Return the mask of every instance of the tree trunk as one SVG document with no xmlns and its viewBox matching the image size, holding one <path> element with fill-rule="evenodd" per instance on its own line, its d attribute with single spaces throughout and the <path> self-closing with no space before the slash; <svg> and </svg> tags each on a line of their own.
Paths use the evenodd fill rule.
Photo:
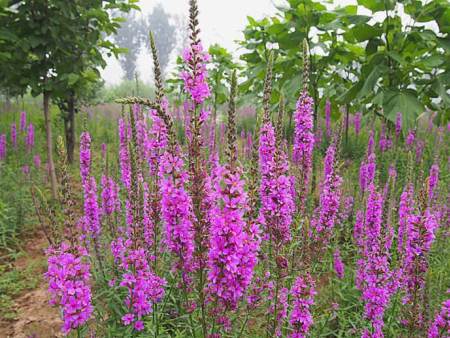
<svg viewBox="0 0 450 338">
<path fill-rule="evenodd" d="M 71 95 L 68 101 L 67 110 L 67 115 L 64 119 L 64 123 L 66 143 L 68 163 L 72 164 L 74 160 L 75 138 L 75 98 Z"/>
<path fill-rule="evenodd" d="M 46 134 L 47 154 L 48 168 L 50 179 L 52 195 L 53 199 L 57 199 L 57 184 L 55 168 L 53 158 L 53 148 L 52 139 L 51 122 L 49 108 L 49 99 L 50 97 L 49 92 L 44 91 L 43 96 L 43 106 L 45 122 Z"/>
<path fill-rule="evenodd" d="M 348 144 L 348 140 L 349 124 L 349 110 L 350 106 L 348 103 L 346 106 L 346 113 L 345 130 L 345 141 L 346 145 Z"/>
</svg>

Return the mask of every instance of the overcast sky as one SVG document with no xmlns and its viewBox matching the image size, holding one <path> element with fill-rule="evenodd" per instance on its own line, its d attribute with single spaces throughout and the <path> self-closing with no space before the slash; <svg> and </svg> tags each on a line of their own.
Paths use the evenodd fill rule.
<svg viewBox="0 0 450 338">
<path fill-rule="evenodd" d="M 268 16 L 273 16 L 276 12 L 275 5 L 283 4 L 286 0 L 198 0 L 200 15 L 201 40 L 207 49 L 210 44 L 218 43 L 234 53 L 239 53 L 237 41 L 243 38 L 242 31 L 245 27 L 247 23 L 247 16 L 252 16 L 258 19 Z M 167 12 L 174 15 L 187 17 L 188 13 L 188 0 L 140 0 L 139 5 L 141 8 L 141 15 L 146 15 L 151 12 L 153 8 L 156 4 L 161 3 Z M 123 77 L 123 72 L 120 67 L 118 61 L 113 58 L 108 58 L 108 65 L 101 73 L 107 84 L 119 83 Z M 138 62 L 138 66 L 137 70 L 141 79 L 146 82 L 150 82 L 152 77 L 152 70 L 150 57 L 148 53 L 141 53 Z M 333 6 L 344 6 L 350 4 L 356 4 L 356 0 L 333 0 Z M 358 14 L 371 14 L 367 9 L 359 7 Z M 376 13 L 374 19 L 377 21 L 383 19 L 384 13 Z M 404 19 L 405 15 L 401 10 L 400 16 Z"/>
<path fill-rule="evenodd" d="M 258 18 L 273 15 L 276 10 L 273 4 L 282 3 L 284 0 L 228 0 L 224 1 L 214 0 L 199 0 L 201 38 L 206 48 L 211 44 L 218 43 L 230 50 L 235 52 L 238 46 L 234 41 L 242 38 L 242 31 L 246 24 L 248 15 Z M 156 3 L 162 3 L 165 9 L 169 13 L 187 17 L 188 11 L 188 0 L 140 0 L 139 5 L 143 14 L 149 14 Z M 107 67 L 101 74 L 108 84 L 117 83 L 121 81 L 123 74 L 118 62 L 113 58 L 109 58 Z M 142 79 L 147 82 L 151 80 L 151 66 L 148 54 L 142 53 L 139 58 L 137 71 Z"/>
</svg>

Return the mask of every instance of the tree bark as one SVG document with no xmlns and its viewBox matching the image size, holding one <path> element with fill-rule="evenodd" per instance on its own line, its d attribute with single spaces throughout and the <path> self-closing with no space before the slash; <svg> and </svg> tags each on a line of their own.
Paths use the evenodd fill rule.
<svg viewBox="0 0 450 338">
<path fill-rule="evenodd" d="M 348 144 L 348 140 L 349 126 L 349 113 L 350 105 L 348 104 L 346 104 L 346 113 L 345 130 L 345 141 L 346 145 Z"/>
<path fill-rule="evenodd" d="M 47 156 L 49 176 L 50 176 L 51 190 L 53 199 L 57 199 L 57 184 L 55 168 L 53 158 L 53 147 L 52 140 L 51 121 L 49 107 L 49 102 L 50 96 L 48 91 L 44 91 L 43 96 L 43 107 L 44 113 L 46 134 Z"/>
<path fill-rule="evenodd" d="M 68 101 L 67 110 L 67 116 L 64 117 L 64 123 L 66 143 L 68 163 L 72 164 L 74 160 L 75 138 L 75 111 L 76 113 L 75 104 L 75 98 L 71 95 Z"/>
</svg>

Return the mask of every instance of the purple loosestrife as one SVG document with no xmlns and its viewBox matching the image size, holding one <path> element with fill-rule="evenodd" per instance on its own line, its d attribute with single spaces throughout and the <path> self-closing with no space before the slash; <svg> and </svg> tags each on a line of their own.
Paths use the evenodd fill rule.
<svg viewBox="0 0 450 338">
<path fill-rule="evenodd" d="M 313 230 L 313 237 L 322 244 L 326 245 L 330 238 L 338 216 L 341 194 L 341 189 L 342 179 L 335 171 L 335 157 L 336 149 L 334 144 L 332 144 L 328 147 L 324 162 L 324 179 L 321 185 L 321 189 L 319 205 L 315 212 L 315 216 L 311 219 L 311 226 Z"/>
<path fill-rule="evenodd" d="M 299 193 L 298 202 L 301 210 L 303 209 L 310 180 L 312 169 L 312 161 L 314 145 L 313 120 L 313 107 L 314 103 L 312 98 L 308 94 L 308 93 L 305 89 L 297 102 L 296 109 L 294 115 L 295 125 L 293 151 L 293 162 L 299 167 L 300 175 L 297 185 Z"/>
<path fill-rule="evenodd" d="M 367 200 L 364 224 L 362 230 L 359 251 L 362 257 L 358 260 L 357 265 L 358 266 L 356 284 L 362 293 L 362 299 L 364 303 L 364 317 L 371 322 L 372 332 L 367 329 L 364 330 L 362 337 L 383 337 L 384 316 L 384 312 L 390 302 L 390 298 L 396 290 L 398 286 L 389 265 L 390 258 L 389 253 L 389 248 L 382 244 L 384 235 L 382 228 L 383 199 L 381 194 L 377 191 L 373 182 L 368 187 L 369 194 Z"/>
<path fill-rule="evenodd" d="M 80 156 L 79 154 L 80 162 L 80 172 L 81 178 L 83 185 L 87 183 L 86 182 L 90 174 L 91 166 L 91 139 L 90 134 L 86 131 L 85 131 L 81 134 L 80 139 Z"/>
<path fill-rule="evenodd" d="M 247 134 L 245 150 L 245 156 L 249 158 L 251 157 L 251 155 L 253 147 L 253 141 L 252 134 L 249 130 L 247 133 Z"/>
<path fill-rule="evenodd" d="M 428 254 L 435 238 L 434 234 L 439 225 L 437 216 L 431 209 L 426 207 L 426 203 L 422 203 L 423 210 L 419 209 L 414 198 L 412 186 L 410 186 L 402 196 L 400 204 L 399 213 L 400 222 L 399 229 L 399 246 L 401 261 L 401 268 L 402 276 L 401 280 L 405 295 L 402 302 L 407 305 L 405 308 L 408 320 L 406 321 L 410 327 L 416 327 L 421 328 L 424 324 L 425 300 L 426 281 L 425 279 L 429 264 L 428 261 Z"/>
<path fill-rule="evenodd" d="M 368 144 L 367 156 L 365 160 L 361 164 L 359 174 L 359 180 L 361 192 L 364 193 L 367 189 L 370 184 L 374 181 L 376 173 L 376 156 L 373 150 L 373 141 L 374 143 L 373 133 L 371 133 Z"/>
<path fill-rule="evenodd" d="M 118 266 L 121 277 L 119 286 L 127 290 L 127 294 L 124 302 L 127 313 L 121 317 L 123 324 L 127 326 L 133 324 L 134 330 L 141 331 L 144 329 L 143 317 L 153 312 L 153 304 L 159 302 L 163 299 L 165 293 L 164 289 L 166 281 L 153 273 L 150 268 L 145 250 L 136 246 L 136 242 L 129 238 L 120 237 L 111 243 L 111 249 L 115 262 Z"/>
<path fill-rule="evenodd" d="M 414 188 L 412 184 L 408 184 L 405 188 L 400 198 L 399 209 L 399 222 L 397 238 L 397 245 L 399 254 L 403 255 L 405 251 L 406 239 L 408 229 L 411 227 L 410 223 L 415 221 L 416 216 L 414 215 L 415 209 L 414 192 Z"/>
<path fill-rule="evenodd" d="M 63 319 L 63 332 L 68 335 L 71 330 L 77 329 L 84 325 L 90 318 L 93 312 L 92 298 L 90 284 L 90 266 L 87 251 L 82 247 L 72 247 L 64 242 L 58 247 L 51 247 L 47 249 L 48 261 L 48 268 L 45 276 L 49 284 L 48 290 L 50 294 L 50 304 L 60 306 Z"/>
<path fill-rule="evenodd" d="M 342 206 L 342 209 L 339 215 L 339 221 L 341 224 L 346 221 L 350 219 L 350 218 L 353 214 L 354 202 L 354 197 L 352 196 L 347 196 L 344 200 L 344 202 Z"/>
<path fill-rule="evenodd" d="M 128 127 L 123 119 L 119 119 L 119 162 L 121 173 L 121 179 L 122 183 L 128 191 L 131 189 L 131 168 L 129 151 L 128 146 L 129 139 L 128 134 Z"/>
<path fill-rule="evenodd" d="M 406 145 L 410 147 L 412 146 L 415 141 L 416 138 L 415 131 L 410 129 L 407 136 L 406 141 Z"/>
<path fill-rule="evenodd" d="M 295 281 L 290 292 L 292 300 L 292 310 L 290 315 L 289 324 L 292 331 L 287 337 L 294 338 L 304 338 L 307 336 L 310 329 L 313 324 L 313 318 L 311 312 L 311 306 L 314 305 L 314 298 L 316 294 L 314 280 L 308 275 L 305 277 L 299 276 Z"/>
<path fill-rule="evenodd" d="M 22 111 L 20 115 L 20 132 L 25 132 L 26 130 L 27 119 L 26 112 L 24 111 Z"/>
<path fill-rule="evenodd" d="M 386 128 L 384 124 L 382 126 L 381 133 L 379 141 L 379 144 L 380 152 L 384 152 L 390 149 L 392 145 L 392 142 L 390 138 L 389 140 L 389 137 L 386 132 Z"/>
<path fill-rule="evenodd" d="M 428 192 L 429 204 L 431 204 L 435 198 L 435 192 L 438 185 L 439 179 L 439 174 L 440 172 L 438 164 L 433 164 L 430 169 L 429 177 L 428 182 Z"/>
<path fill-rule="evenodd" d="M 30 172 L 30 166 L 26 164 L 27 165 L 22 166 L 22 172 L 25 176 L 29 176 Z"/>
<path fill-rule="evenodd" d="M 361 130 L 361 124 L 362 114 L 361 112 L 357 112 L 354 116 L 354 121 L 353 119 L 354 125 L 355 133 L 358 137 Z"/>
<path fill-rule="evenodd" d="M 36 154 L 33 158 L 34 165 L 36 169 L 39 169 L 41 165 L 41 159 L 39 154 Z"/>
<path fill-rule="evenodd" d="M 151 259 L 157 259 L 150 254 L 153 243 L 154 245 L 155 231 L 155 224 L 153 214 L 151 194 L 148 183 L 144 181 L 143 188 L 143 217 L 142 221 L 143 225 L 143 235 L 144 241 L 146 245 L 147 252 Z"/>
<path fill-rule="evenodd" d="M 190 95 L 192 100 L 197 104 L 200 105 L 211 95 L 207 80 L 208 73 L 206 69 L 206 63 L 209 62 L 210 58 L 209 54 L 205 51 L 203 49 L 201 42 L 192 42 L 188 48 L 184 50 L 182 57 L 184 62 L 188 65 L 190 71 L 184 71 L 180 73 L 181 78 L 184 82 L 184 90 Z"/>
<path fill-rule="evenodd" d="M 103 175 L 101 179 L 102 191 L 101 195 L 102 205 L 102 214 L 107 216 L 111 215 L 115 212 L 120 212 L 120 202 L 118 194 L 119 192 L 119 187 L 112 177 L 107 176 Z"/>
<path fill-rule="evenodd" d="M 361 248 L 364 246 L 364 241 L 363 243 L 364 237 L 363 231 L 364 229 L 364 215 L 363 211 L 359 210 L 356 212 L 355 223 L 353 233 L 353 237 L 358 247 Z M 357 285 L 359 288 L 358 284 Z"/>
<path fill-rule="evenodd" d="M 17 146 L 17 130 L 16 123 L 12 123 L 11 126 L 10 133 L 11 143 L 15 149 Z"/>
<path fill-rule="evenodd" d="M 28 126 L 27 131 L 26 137 L 25 141 L 26 147 L 27 152 L 31 152 L 34 146 L 35 140 L 34 129 L 33 124 L 30 123 Z"/>
<path fill-rule="evenodd" d="M 398 112 L 396 116 L 395 131 L 396 137 L 398 140 L 400 136 L 402 131 L 402 113 Z"/>
<path fill-rule="evenodd" d="M 416 144 L 416 162 L 419 163 L 422 159 L 424 149 L 425 145 L 425 141 L 421 140 L 422 139 L 417 139 Z"/>
<path fill-rule="evenodd" d="M 152 124 L 150 129 L 148 133 L 149 135 L 146 141 L 147 155 L 147 159 L 150 170 L 151 175 L 158 175 L 158 167 L 163 151 L 168 143 L 168 132 L 166 127 L 164 121 L 160 118 L 155 110 L 150 110 L 150 116 L 152 120 Z"/>
<path fill-rule="evenodd" d="M 260 140 L 259 145 L 261 176 L 260 194 L 261 196 L 260 221 L 265 227 L 265 235 L 270 236 L 274 243 L 278 246 L 289 241 L 291 237 L 290 227 L 295 207 L 292 194 L 291 180 L 288 173 L 289 167 L 284 151 L 276 149 L 275 145 L 275 131 L 271 123 L 269 122 L 263 125 L 260 132 Z"/>
<path fill-rule="evenodd" d="M 258 226 L 250 221 L 247 225 L 245 217 L 249 210 L 247 199 L 247 194 L 244 190 L 245 181 L 241 178 L 242 170 L 237 161 L 237 147 L 235 118 L 236 72 L 232 76 L 228 116 L 227 154 L 228 164 L 224 167 L 220 167 L 217 163 L 213 169 L 213 187 L 217 193 L 211 215 L 211 226 L 209 236 L 208 269 L 208 290 L 209 294 L 215 302 L 219 309 L 223 309 L 224 316 L 227 310 L 235 310 L 240 300 L 244 295 L 252 280 L 254 269 L 257 263 L 257 256 L 259 248 L 259 235 Z"/>
<path fill-rule="evenodd" d="M 341 257 L 340 250 L 338 249 L 336 249 L 333 254 L 333 260 L 334 268 L 337 278 L 342 279 L 344 278 L 345 268 L 344 264 Z"/>
<path fill-rule="evenodd" d="M 448 299 L 443 302 L 439 314 L 438 312 L 428 331 L 428 338 L 439 338 L 450 337 L 450 299 Z M 448 290 L 447 293 L 450 294 L 450 290 Z"/>
<path fill-rule="evenodd" d="M 247 195 L 244 190 L 244 182 L 241 178 L 241 170 L 238 168 L 232 171 L 225 169 L 221 180 L 216 185 L 218 192 L 217 204 L 213 212 L 213 220 L 210 232 L 210 240 L 208 258 L 208 287 L 209 291 L 225 309 L 235 309 L 239 301 L 246 291 L 253 277 L 253 270 L 257 262 L 255 246 L 259 244 L 253 240 L 246 231 L 247 224 L 244 219 L 244 215 L 248 209 L 247 200 Z"/>
<path fill-rule="evenodd" d="M 318 125 L 315 132 L 314 137 L 314 144 L 316 145 L 320 145 L 322 144 L 323 136 L 323 132 L 322 128 Z"/>
<path fill-rule="evenodd" d="M 101 146 L 101 156 L 103 161 L 106 161 L 107 149 L 107 145 L 104 143 L 102 143 Z"/>
<path fill-rule="evenodd" d="M 280 288 L 277 293 L 276 287 L 273 282 L 269 282 L 268 288 L 269 290 L 268 299 L 272 302 L 269 308 L 269 313 L 274 315 L 274 323 L 269 326 L 274 332 L 274 337 L 282 337 L 282 326 L 284 322 L 288 315 L 288 309 L 289 305 L 288 303 L 289 293 L 289 289 L 285 287 Z M 276 316 L 274 313 L 276 308 Z"/>
<path fill-rule="evenodd" d="M 97 187 L 96 182 L 94 177 L 89 177 L 86 181 L 84 187 L 84 213 L 85 219 L 87 223 L 87 228 L 89 232 L 91 238 L 95 239 L 99 237 L 101 230 L 100 219 L 100 215 L 97 198 Z"/>
<path fill-rule="evenodd" d="M 160 173 L 161 179 L 160 184 L 160 188 L 162 196 L 161 205 L 162 216 L 165 226 L 165 244 L 168 250 L 176 256 L 177 261 L 174 267 L 186 273 L 192 272 L 193 268 L 194 237 L 192 200 L 186 190 L 186 184 L 188 180 L 188 173 L 183 169 L 184 162 L 179 153 L 179 148 L 172 152 L 166 151 L 161 159 L 160 168 Z"/>
<path fill-rule="evenodd" d="M 332 133 L 331 126 L 331 104 L 329 100 L 327 100 L 325 106 L 325 114 L 326 132 L 327 138 L 330 138 Z"/>
<path fill-rule="evenodd" d="M 6 135 L 5 134 L 1 134 L 0 137 L 0 160 L 5 160 L 6 157 L 7 147 Z"/>
</svg>

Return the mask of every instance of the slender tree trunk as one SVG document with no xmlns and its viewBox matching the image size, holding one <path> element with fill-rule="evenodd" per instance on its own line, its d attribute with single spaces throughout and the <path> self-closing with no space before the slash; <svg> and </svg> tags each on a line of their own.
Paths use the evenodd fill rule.
<svg viewBox="0 0 450 338">
<path fill-rule="evenodd" d="M 9 112 L 11 109 L 11 101 L 8 93 L 7 95 L 6 93 L 5 98 L 5 112 Z"/>
<path fill-rule="evenodd" d="M 50 179 L 52 195 L 53 199 L 57 199 L 57 184 L 55 168 L 53 160 L 53 148 L 52 139 L 51 122 L 49 108 L 49 99 L 50 97 L 49 92 L 44 91 L 43 96 L 43 106 L 45 122 L 46 133 L 47 155 L 48 167 Z"/>
<path fill-rule="evenodd" d="M 348 103 L 346 106 L 346 112 L 345 129 L 345 140 L 346 146 L 348 143 L 348 139 L 349 123 L 349 110 L 350 106 Z"/>
<path fill-rule="evenodd" d="M 72 164 L 74 159 L 75 139 L 75 100 L 73 96 L 70 96 L 67 107 L 67 115 L 64 119 L 65 134 L 67 151 L 68 163 Z"/>
</svg>

